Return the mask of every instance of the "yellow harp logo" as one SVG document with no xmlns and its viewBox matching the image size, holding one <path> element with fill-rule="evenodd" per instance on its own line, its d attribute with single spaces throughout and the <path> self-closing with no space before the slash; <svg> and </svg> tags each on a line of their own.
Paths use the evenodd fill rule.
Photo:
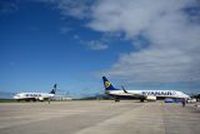
<svg viewBox="0 0 200 134">
<path fill-rule="evenodd" d="M 110 82 L 106 81 L 105 83 L 105 87 L 107 88 L 112 84 Z"/>
</svg>

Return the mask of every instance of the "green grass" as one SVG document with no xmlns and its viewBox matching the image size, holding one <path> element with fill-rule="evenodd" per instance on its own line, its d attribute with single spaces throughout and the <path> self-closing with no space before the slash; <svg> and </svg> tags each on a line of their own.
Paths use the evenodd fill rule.
<svg viewBox="0 0 200 134">
<path fill-rule="evenodd" d="M 7 103 L 16 102 L 16 100 L 12 99 L 0 99 L 0 103 Z"/>
</svg>

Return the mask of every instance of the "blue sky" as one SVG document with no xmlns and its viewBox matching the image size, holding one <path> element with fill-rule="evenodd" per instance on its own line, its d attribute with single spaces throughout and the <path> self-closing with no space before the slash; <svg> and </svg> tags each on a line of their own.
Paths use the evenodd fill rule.
<svg viewBox="0 0 200 134">
<path fill-rule="evenodd" d="M 139 1 L 135 0 L 133 1 L 129 0 L 125 1 L 119 0 L 102 1 L 78 0 L 73 1 L 67 0 L 30 0 L 26 1 L 16 0 L 0 1 L 0 58 L 1 62 L 0 71 L 1 76 L 0 83 L 0 91 L 10 92 L 29 91 L 48 91 L 54 83 L 58 83 L 60 92 L 68 92 L 75 96 L 81 96 L 99 93 L 103 93 L 103 88 L 101 76 L 106 75 L 114 82 L 116 86 L 124 85 L 128 88 L 143 89 L 153 88 L 166 89 L 177 89 L 189 92 L 196 92 L 200 91 L 200 54 L 200 42 L 198 34 L 200 35 L 200 12 L 198 2 L 185 0 L 176 2 L 172 1 L 166 2 L 162 0 L 156 4 L 152 4 L 154 0 L 150 1 L 144 0 Z"/>
</svg>

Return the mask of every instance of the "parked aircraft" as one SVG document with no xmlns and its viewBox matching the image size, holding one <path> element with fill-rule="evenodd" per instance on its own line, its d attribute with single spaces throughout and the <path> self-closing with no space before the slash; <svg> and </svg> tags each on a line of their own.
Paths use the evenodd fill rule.
<svg viewBox="0 0 200 134">
<path fill-rule="evenodd" d="M 24 100 L 27 101 L 38 101 L 51 100 L 55 95 L 57 87 L 57 84 L 54 84 L 53 89 L 52 88 L 51 92 L 47 93 L 37 92 L 25 92 L 17 93 L 13 98 L 17 100 L 18 101 Z"/>
<path fill-rule="evenodd" d="M 105 93 L 111 96 L 115 99 L 116 103 L 118 100 L 119 102 L 121 98 L 133 98 L 140 99 L 142 103 L 144 100 L 151 101 L 155 101 L 160 98 L 161 99 L 167 98 L 182 99 L 189 99 L 190 97 L 190 96 L 186 94 L 181 91 L 173 90 L 127 90 L 122 87 L 122 89 L 118 89 L 114 88 L 114 87 L 108 79 L 104 76 L 102 76 L 105 89 Z"/>
</svg>

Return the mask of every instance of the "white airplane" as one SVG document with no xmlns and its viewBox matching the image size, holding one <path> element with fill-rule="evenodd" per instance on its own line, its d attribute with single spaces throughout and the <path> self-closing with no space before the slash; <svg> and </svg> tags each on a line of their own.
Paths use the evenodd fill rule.
<svg viewBox="0 0 200 134">
<path fill-rule="evenodd" d="M 57 87 L 57 84 L 54 84 L 53 88 L 50 93 L 34 92 L 24 92 L 18 93 L 12 97 L 18 101 L 24 100 L 27 101 L 38 101 L 51 100 L 55 95 Z"/>
<path fill-rule="evenodd" d="M 125 90 L 122 86 L 122 89 L 118 89 L 114 88 L 110 81 L 104 76 L 102 76 L 105 89 L 105 93 L 114 98 L 116 102 L 121 100 L 119 99 L 122 98 L 137 98 L 141 100 L 141 102 L 144 102 L 144 100 L 151 101 L 156 101 L 158 98 L 163 99 L 167 98 L 182 99 L 190 99 L 190 96 L 186 94 L 181 91 L 173 90 Z"/>
</svg>

